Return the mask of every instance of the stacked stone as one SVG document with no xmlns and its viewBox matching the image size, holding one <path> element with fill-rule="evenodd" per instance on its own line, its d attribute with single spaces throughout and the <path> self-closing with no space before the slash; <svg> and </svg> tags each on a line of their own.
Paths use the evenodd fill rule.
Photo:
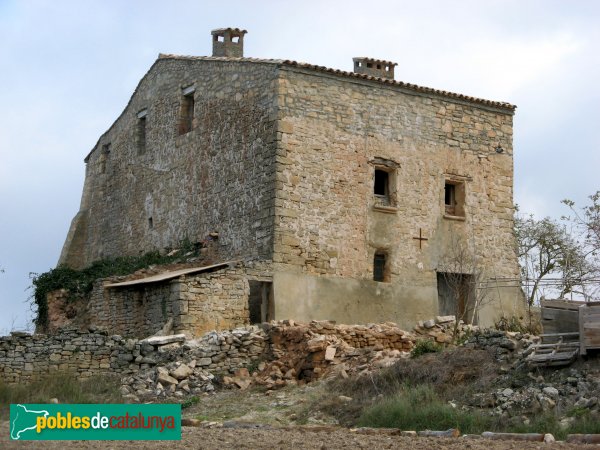
<svg viewBox="0 0 600 450">
<path fill-rule="evenodd" d="M 432 339 L 441 344 L 452 344 L 460 341 L 463 337 L 468 336 L 480 328 L 474 325 L 466 324 L 460 319 L 457 324 L 455 315 L 449 315 L 447 316 L 437 316 L 433 319 L 418 322 L 413 331 L 421 339 L 425 338 Z"/>
<path fill-rule="evenodd" d="M 14 333 L 10 336 L 0 338 L 0 378 L 9 383 L 24 382 L 53 370 L 69 371 L 81 379 L 96 375 L 107 373 L 122 375 L 130 375 L 150 369 L 159 364 L 177 360 L 188 362 L 196 360 L 198 367 L 206 371 L 227 373 L 248 365 L 261 358 L 268 349 L 268 340 L 263 331 L 256 327 L 246 327 L 239 329 L 218 333 L 212 331 L 198 340 L 185 343 L 185 335 L 163 336 L 152 337 L 139 341 L 135 339 L 125 339 L 118 335 L 109 336 L 106 331 L 98 330 L 84 332 L 73 329 L 63 329 L 57 334 L 50 336 L 39 334 Z"/>
<path fill-rule="evenodd" d="M 296 342 L 304 336 L 315 336 L 320 335 L 337 337 L 349 347 L 358 348 L 371 348 L 376 350 L 393 349 L 404 351 L 410 351 L 414 344 L 415 338 L 412 334 L 400 329 L 395 323 L 389 322 L 381 324 L 355 325 L 339 325 L 331 321 L 318 321 L 314 320 L 307 324 L 297 323 L 292 320 L 285 320 L 278 322 L 273 322 L 267 326 L 267 331 L 271 336 L 276 350 L 279 344 L 283 344 L 286 339 L 292 342 Z M 296 333 L 296 338 L 289 338 Z"/>
<path fill-rule="evenodd" d="M 465 345 L 468 348 L 486 349 L 494 352 L 496 359 L 501 362 L 515 362 L 519 361 L 533 350 L 533 345 L 540 342 L 540 337 L 524 333 L 493 330 L 485 329 L 487 330 L 478 330 L 473 333 L 468 340 Z"/>
<path fill-rule="evenodd" d="M 261 365 L 252 378 L 255 383 L 264 385 L 269 389 L 276 389 L 286 385 L 310 382 L 323 377 L 338 375 L 347 377 L 349 372 L 360 373 L 391 365 L 399 359 L 408 355 L 414 344 L 414 336 L 400 329 L 393 323 L 362 325 L 338 325 L 329 321 L 312 321 L 306 324 L 295 323 L 292 319 L 263 325 L 270 338 L 273 361 Z M 229 384 L 240 386 L 244 382 L 244 378 L 234 377 Z"/>
<path fill-rule="evenodd" d="M 119 372 L 136 369 L 128 364 L 133 358 L 130 351 L 126 348 L 125 343 L 120 336 L 109 336 L 106 332 L 98 331 L 82 333 L 75 329 L 63 329 L 60 333 L 51 336 L 39 334 L 31 335 L 24 333 L 14 333 L 10 336 L 0 337 L 0 378 L 9 383 L 25 382 L 35 377 L 56 370 L 73 372 L 78 378 L 84 379 L 98 373 Z"/>
</svg>

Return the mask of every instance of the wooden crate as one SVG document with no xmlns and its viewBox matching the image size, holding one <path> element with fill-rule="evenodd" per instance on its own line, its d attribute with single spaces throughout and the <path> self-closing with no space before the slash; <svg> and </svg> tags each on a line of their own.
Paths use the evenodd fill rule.
<svg viewBox="0 0 600 450">
<path fill-rule="evenodd" d="M 588 302 L 579 308 L 578 312 L 579 322 L 580 344 L 580 354 L 585 355 L 589 349 L 600 349 L 600 302 Z"/>
<path fill-rule="evenodd" d="M 541 323 L 544 334 L 555 334 L 579 332 L 579 307 L 585 303 L 579 302 L 574 302 L 562 300 L 541 300 Z"/>
</svg>

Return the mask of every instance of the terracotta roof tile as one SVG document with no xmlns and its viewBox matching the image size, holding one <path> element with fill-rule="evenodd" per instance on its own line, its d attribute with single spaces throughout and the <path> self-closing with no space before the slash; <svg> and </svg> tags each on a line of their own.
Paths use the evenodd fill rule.
<svg viewBox="0 0 600 450">
<path fill-rule="evenodd" d="M 376 77 L 369 75 L 345 71 L 312 64 L 289 60 L 239 57 L 190 56 L 167 54 L 160 53 L 159 59 L 201 60 L 212 61 L 232 61 L 262 63 L 278 64 L 285 66 L 295 67 L 352 78 L 364 79 L 423 93 L 437 95 L 483 105 L 515 111 L 516 106 L 507 102 L 494 101 L 427 87 L 390 79 Z M 383 63 L 392 63 L 387 61 L 379 60 Z"/>
</svg>

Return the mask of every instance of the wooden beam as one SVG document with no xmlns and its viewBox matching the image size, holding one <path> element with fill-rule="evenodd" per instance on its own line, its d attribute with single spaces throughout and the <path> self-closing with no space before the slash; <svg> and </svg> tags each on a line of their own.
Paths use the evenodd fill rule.
<svg viewBox="0 0 600 450">
<path fill-rule="evenodd" d="M 506 440 L 523 441 L 544 442 L 544 434 L 536 433 L 501 433 L 489 432 L 485 432 L 481 434 L 485 438 L 496 440 Z"/>
</svg>

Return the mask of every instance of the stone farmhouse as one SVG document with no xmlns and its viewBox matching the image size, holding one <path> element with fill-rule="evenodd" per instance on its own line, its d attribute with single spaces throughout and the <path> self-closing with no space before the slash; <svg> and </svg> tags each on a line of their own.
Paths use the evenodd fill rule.
<svg viewBox="0 0 600 450">
<path fill-rule="evenodd" d="M 513 237 L 513 105 L 394 81 L 395 63 L 364 57 L 354 58 L 352 73 L 294 61 L 244 57 L 245 30 L 226 28 L 212 31 L 213 56 L 202 57 L 161 54 L 142 79 L 121 115 L 101 137 L 85 159 L 86 174 L 80 209 L 72 222 L 59 262 L 80 269 L 99 259 L 175 248 L 183 238 L 197 243 L 211 237 L 217 258 L 209 267 L 192 267 L 127 282 L 98 281 L 88 307 L 91 322 L 127 334 L 154 333 L 172 318 L 174 331 L 192 334 L 274 319 L 317 320 L 328 319 L 343 323 L 397 322 L 403 328 L 436 315 L 465 313 L 488 326 L 501 315 L 518 314 L 524 308 L 520 291 L 504 281 L 519 277 Z"/>
</svg>

